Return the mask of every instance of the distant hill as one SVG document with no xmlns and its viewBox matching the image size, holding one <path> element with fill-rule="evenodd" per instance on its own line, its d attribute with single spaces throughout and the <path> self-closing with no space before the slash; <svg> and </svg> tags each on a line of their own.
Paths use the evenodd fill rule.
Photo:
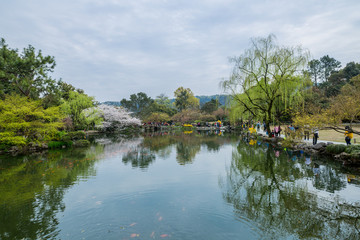
<svg viewBox="0 0 360 240">
<path fill-rule="evenodd" d="M 100 103 L 103 104 L 114 106 L 121 106 L 121 105 L 120 101 L 116 102 L 118 101 L 108 101 Z"/>
<path fill-rule="evenodd" d="M 218 100 L 221 105 L 225 105 L 226 104 L 229 97 L 229 95 L 222 95 L 216 94 L 218 95 L 202 96 L 194 96 L 199 99 L 200 103 L 200 107 L 207 102 L 211 101 L 213 99 L 218 99 Z M 103 104 L 115 106 L 121 106 L 121 105 L 120 101 L 106 101 L 104 102 L 101 103 Z M 174 101 L 174 99 L 170 99 L 172 104 Z"/>
<path fill-rule="evenodd" d="M 211 101 L 213 99 L 218 99 L 218 100 L 221 105 L 225 105 L 226 104 L 229 97 L 229 95 L 221 95 L 217 94 L 219 95 L 203 96 L 194 96 L 200 100 L 200 107 L 207 102 Z"/>
</svg>

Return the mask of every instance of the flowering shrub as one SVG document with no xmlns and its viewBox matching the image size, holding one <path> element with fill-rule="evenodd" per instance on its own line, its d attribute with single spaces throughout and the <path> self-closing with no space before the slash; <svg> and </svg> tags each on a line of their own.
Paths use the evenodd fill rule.
<svg viewBox="0 0 360 240">
<path fill-rule="evenodd" d="M 142 122 L 138 119 L 130 116 L 130 113 L 125 110 L 124 108 L 120 107 L 111 106 L 103 104 L 97 107 L 103 119 L 104 119 L 102 123 L 99 127 L 104 130 L 109 131 L 120 129 L 123 129 L 124 127 L 133 126 L 140 126 Z"/>
</svg>

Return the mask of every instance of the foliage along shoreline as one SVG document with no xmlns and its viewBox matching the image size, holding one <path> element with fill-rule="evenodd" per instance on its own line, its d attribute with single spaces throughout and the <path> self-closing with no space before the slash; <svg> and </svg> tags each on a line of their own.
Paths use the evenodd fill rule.
<svg viewBox="0 0 360 240">
<path fill-rule="evenodd" d="M 230 58 L 233 68 L 230 78 L 220 82 L 227 97 L 227 104 L 222 104 L 224 95 L 216 95 L 208 101 L 201 104 L 199 100 L 189 88 L 179 87 L 174 91 L 174 98 L 170 99 L 164 93 L 153 99 L 142 92 L 131 94 L 129 99 L 120 100 L 121 107 L 99 104 L 94 97 L 89 96 L 83 91 L 61 80 L 55 80 L 50 75 L 54 70 L 56 65 L 54 57 L 44 55 L 30 45 L 21 51 L 9 47 L 3 38 L 0 42 L 0 151 L 5 152 L 12 148 L 27 149 L 52 147 L 72 146 L 74 142 L 62 141 L 67 134 L 75 131 L 94 130 L 105 132 L 126 132 L 132 129 L 139 129 L 143 125 L 177 125 L 191 124 L 202 126 L 219 121 L 226 122 L 236 129 L 244 123 L 264 122 L 267 129 L 278 124 L 289 122 L 300 128 L 331 128 L 344 133 L 344 130 L 338 127 L 344 120 L 351 124 L 360 120 L 360 63 L 351 62 L 341 69 L 341 63 L 328 55 L 309 61 L 309 52 L 299 46 L 279 46 L 275 40 L 275 35 L 270 35 L 264 38 L 252 38 L 250 47 L 242 55 Z M 360 135 L 356 130 L 350 130 L 355 134 Z"/>
<path fill-rule="evenodd" d="M 360 171 L 360 145 L 353 145 L 335 144 L 331 142 L 320 142 L 315 145 L 303 142 L 303 141 L 290 138 L 285 139 L 281 137 L 269 137 L 265 135 L 255 133 L 252 135 L 250 134 L 246 137 L 254 139 L 260 138 L 263 141 L 268 142 L 272 144 L 276 147 L 286 150 L 286 149 L 290 149 L 293 151 L 302 151 L 312 155 L 314 154 L 319 155 L 327 156 L 336 161 L 341 162 L 344 166 L 356 168 Z"/>
<path fill-rule="evenodd" d="M 28 152 L 51 148 L 58 148 L 74 146 L 85 146 L 89 144 L 80 131 L 92 130 L 107 131 L 122 131 L 133 126 L 140 126 L 142 121 L 130 115 L 127 109 L 98 104 L 94 97 L 88 96 L 82 89 L 78 89 L 62 80 L 55 80 L 50 75 L 54 70 L 56 64 L 54 57 L 43 55 L 41 51 L 36 51 L 34 47 L 29 46 L 21 51 L 9 47 L 3 38 L 0 42 L 0 140 L 0 153 L 13 152 Z"/>
</svg>

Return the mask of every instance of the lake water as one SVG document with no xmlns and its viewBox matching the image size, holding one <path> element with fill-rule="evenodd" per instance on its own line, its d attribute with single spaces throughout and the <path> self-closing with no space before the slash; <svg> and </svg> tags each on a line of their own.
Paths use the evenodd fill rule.
<svg viewBox="0 0 360 240">
<path fill-rule="evenodd" d="M 173 134 L 157 133 L 128 138 L 113 137 L 98 137 L 89 148 L 52 151 L 32 156 L 9 157 L 1 156 L 0 161 L 0 239 L 223 239 L 359 239 L 360 221 L 360 177 L 343 169 L 340 165 L 321 158 L 283 149 L 274 149 L 271 145 L 251 140 L 247 141 L 233 135 L 210 133 Z"/>
</svg>

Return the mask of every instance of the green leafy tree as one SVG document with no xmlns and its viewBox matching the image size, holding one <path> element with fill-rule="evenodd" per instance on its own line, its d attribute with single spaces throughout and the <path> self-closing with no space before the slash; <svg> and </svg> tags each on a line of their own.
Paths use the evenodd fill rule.
<svg viewBox="0 0 360 240">
<path fill-rule="evenodd" d="M 322 68 L 320 60 L 314 59 L 310 61 L 309 60 L 308 67 L 308 72 L 311 77 L 312 77 L 316 87 L 318 85 L 318 81 L 321 76 L 321 72 Z"/>
<path fill-rule="evenodd" d="M 86 121 L 86 117 L 85 112 L 82 111 L 86 109 L 93 107 L 95 104 L 94 98 L 89 96 L 88 95 L 73 91 L 69 92 L 69 98 L 62 104 L 61 108 L 67 115 L 71 117 L 73 124 L 75 129 L 82 129 L 87 127 Z"/>
<path fill-rule="evenodd" d="M 294 124 L 298 126 L 303 126 L 308 125 L 312 127 L 327 129 L 332 129 L 338 132 L 344 133 L 345 131 L 344 127 L 340 124 L 344 121 L 349 122 L 350 128 L 354 122 L 356 122 L 360 117 L 360 75 L 352 78 L 350 82 L 342 87 L 340 94 L 333 98 L 328 108 L 326 109 L 322 109 L 315 113 L 298 113 L 294 119 Z M 360 131 L 353 130 L 354 134 L 360 135 Z"/>
<path fill-rule="evenodd" d="M 25 145 L 27 142 L 41 140 L 49 140 L 58 132 L 58 128 L 62 127 L 63 123 L 60 121 L 64 117 L 60 112 L 59 107 L 53 107 L 45 109 L 41 106 L 41 101 L 37 100 L 32 100 L 26 97 L 15 95 L 7 95 L 4 100 L 0 100 L 0 143 L 7 145 Z"/>
<path fill-rule="evenodd" d="M 347 83 L 345 75 L 344 76 L 343 71 L 337 71 L 332 73 L 327 81 L 320 84 L 320 89 L 324 91 L 324 93 L 328 98 L 337 96 L 340 92 L 340 89 Z"/>
<path fill-rule="evenodd" d="M 171 103 L 170 99 L 166 96 L 163 94 L 162 94 L 158 96 L 157 97 L 152 103 L 149 109 L 148 110 L 148 115 L 150 115 L 153 113 L 164 113 L 170 116 L 172 116 L 177 113 L 177 111 L 173 105 Z M 148 117 L 149 116 L 145 117 L 148 118 Z"/>
<path fill-rule="evenodd" d="M 81 114 L 84 116 L 84 124 L 87 129 L 93 129 L 93 130 L 103 122 L 103 118 L 101 116 L 101 111 L 96 107 L 92 107 L 84 110 L 83 110 Z"/>
<path fill-rule="evenodd" d="M 146 93 L 140 92 L 139 93 L 130 95 L 130 99 L 126 100 L 125 98 L 120 101 L 121 105 L 127 109 L 129 111 L 135 114 L 135 116 L 140 117 L 138 118 L 143 118 L 149 114 L 149 108 L 152 104 L 155 101 L 149 97 L 148 97 Z"/>
<path fill-rule="evenodd" d="M 170 121 L 170 116 L 168 114 L 161 112 L 155 112 L 151 113 L 147 118 L 146 116 L 145 122 L 166 122 Z"/>
<path fill-rule="evenodd" d="M 328 56 L 330 55 L 326 55 L 320 58 L 321 66 L 323 74 L 323 78 L 326 82 L 328 80 L 331 74 L 332 73 L 337 70 L 337 69 L 341 67 L 341 62 L 331 57 Z"/>
<path fill-rule="evenodd" d="M 350 63 L 347 63 L 343 70 L 343 74 L 347 81 L 348 81 L 352 78 L 360 74 L 360 64 L 358 63 L 352 62 L 348 62 Z"/>
<path fill-rule="evenodd" d="M 211 99 L 210 101 L 205 103 L 201 108 L 201 110 L 207 113 L 211 113 L 218 109 L 219 105 L 219 101 L 216 99 Z"/>
<path fill-rule="evenodd" d="M 156 97 L 155 102 L 160 105 L 163 105 L 171 107 L 171 99 L 170 101 L 169 97 L 162 93 L 161 95 L 160 93 L 160 95 Z"/>
<path fill-rule="evenodd" d="M 360 74 L 360 64 L 352 62 L 351 62 L 347 64 L 344 68 L 337 71 L 332 71 L 328 79 L 324 82 L 319 85 L 320 89 L 324 91 L 326 96 L 328 97 L 332 97 L 336 96 L 340 93 L 340 89 L 346 84 L 349 83 L 350 79 Z"/>
<path fill-rule="evenodd" d="M 180 111 L 190 108 L 196 109 L 199 108 L 199 99 L 196 98 L 193 93 L 189 88 L 179 87 L 174 93 L 175 97 L 175 101 L 174 103 L 179 112 Z"/>
<path fill-rule="evenodd" d="M 24 48 L 22 53 L 19 53 L 17 49 L 13 49 L 9 48 L 4 39 L 1 39 L 0 44 L 0 66 L 1 94 L 11 94 L 16 93 L 33 99 L 37 99 L 42 96 L 46 96 L 52 94 L 56 89 L 56 81 L 50 77 L 50 73 L 54 70 L 56 64 L 55 63 L 54 57 L 48 56 L 44 56 L 40 50 L 36 52 L 35 48 L 30 45 L 26 48 Z"/>
<path fill-rule="evenodd" d="M 230 79 L 222 82 L 222 87 L 227 91 L 231 93 L 238 112 L 247 113 L 252 117 L 261 118 L 265 120 L 268 130 L 270 122 L 273 120 L 273 113 L 276 101 L 283 96 L 289 96 L 288 89 L 290 85 L 301 86 L 304 80 L 300 75 L 301 70 L 306 66 L 308 53 L 304 51 L 301 47 L 281 47 L 275 44 L 274 39 L 274 35 L 270 35 L 266 38 L 257 38 L 252 40 L 251 44 L 251 48 L 247 49 L 241 56 L 231 58 L 230 61 L 235 64 Z"/>
</svg>

